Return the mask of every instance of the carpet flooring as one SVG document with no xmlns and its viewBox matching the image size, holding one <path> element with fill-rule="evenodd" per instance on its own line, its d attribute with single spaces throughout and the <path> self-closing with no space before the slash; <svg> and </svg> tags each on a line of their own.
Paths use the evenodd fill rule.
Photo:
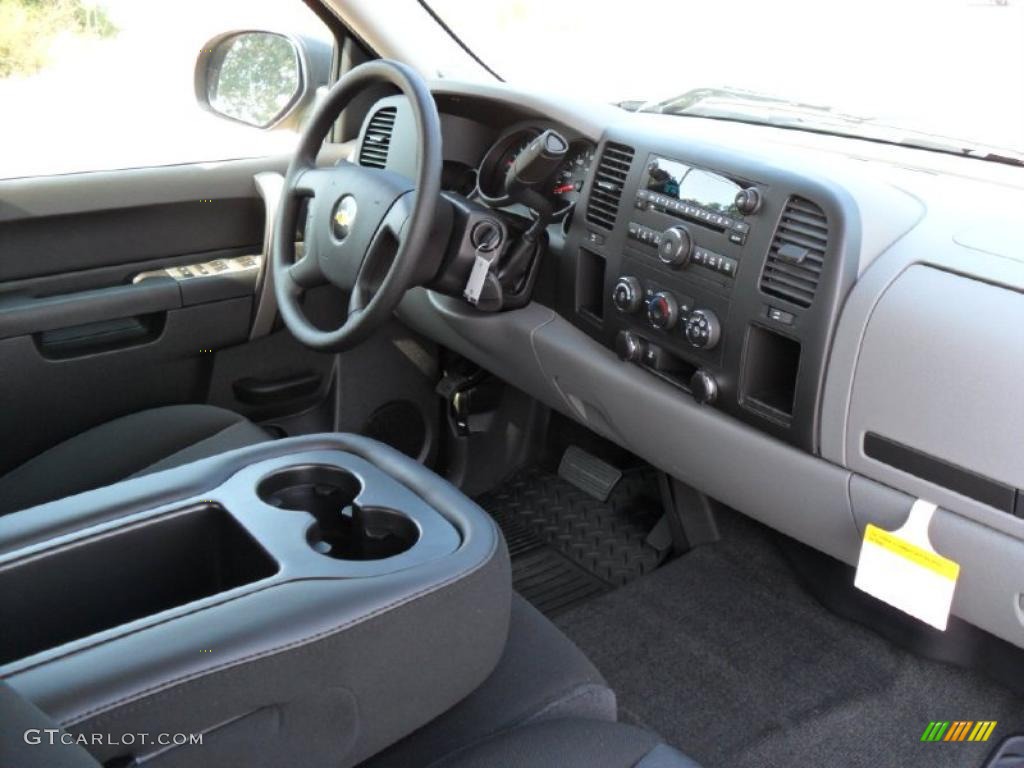
<svg viewBox="0 0 1024 768">
<path fill-rule="evenodd" d="M 559 616 L 556 621 L 600 669 L 618 695 L 622 718 L 651 728 L 707 768 L 762 768 L 802 766 L 885 768 L 980 766 L 994 746 L 1008 734 L 1024 732 L 1024 701 L 979 674 L 916 657 L 865 628 L 829 613 L 802 589 L 767 529 L 733 512 L 721 519 L 722 541 L 698 549 L 610 593 L 592 599 Z M 995 720 L 999 723 L 988 743 L 921 743 L 922 734 L 931 720 Z"/>
</svg>

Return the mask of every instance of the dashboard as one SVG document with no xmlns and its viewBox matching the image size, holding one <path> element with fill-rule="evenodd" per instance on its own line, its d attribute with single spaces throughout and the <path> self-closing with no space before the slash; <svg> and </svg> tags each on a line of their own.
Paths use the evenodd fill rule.
<svg viewBox="0 0 1024 768">
<path fill-rule="evenodd" d="M 535 299 L 558 311 L 560 315 L 625 360 L 702 403 L 812 452 L 818 450 L 819 415 L 826 354 L 839 300 L 853 281 L 856 258 L 847 258 L 846 213 L 840 194 L 782 169 L 742 161 L 718 162 L 675 143 L 610 132 L 595 140 L 565 122 L 510 114 L 508 124 L 487 125 L 483 108 L 475 120 L 467 117 L 462 102 L 459 115 L 442 111 L 442 126 L 463 146 L 475 147 L 474 152 L 447 160 L 463 163 L 476 179 L 468 196 L 498 211 L 511 205 L 505 190 L 505 176 L 523 150 L 545 130 L 556 130 L 569 143 L 565 158 L 547 181 L 545 192 L 553 204 L 557 223 Z M 393 140 L 402 142 L 407 131 L 399 114 Z M 448 190 L 465 194 L 466 185 Z"/>
<path fill-rule="evenodd" d="M 935 547 L 962 564 L 953 613 L 1024 648 L 1024 455 L 1014 443 L 1024 428 L 1024 409 L 1009 406 L 1024 360 L 1024 244 L 1017 222 L 1024 203 L 1024 185 L 1017 170 L 982 162 L 760 126 L 642 114 L 494 86 L 439 81 L 433 84 L 444 131 L 446 163 L 462 169 L 462 192 L 498 211 L 508 207 L 502 197 L 504 173 L 526 144 L 544 130 L 556 130 L 571 144 L 547 191 L 558 209 L 530 303 L 511 312 L 487 313 L 430 289 L 410 290 L 398 314 L 408 325 L 709 495 L 837 559 L 855 564 L 867 522 L 892 530 L 902 524 L 916 497 L 939 504 L 930 532 Z M 399 97 L 389 97 L 371 109 L 363 133 L 381 110 L 396 109 L 387 168 L 408 173 L 416 153 Z"/>
</svg>

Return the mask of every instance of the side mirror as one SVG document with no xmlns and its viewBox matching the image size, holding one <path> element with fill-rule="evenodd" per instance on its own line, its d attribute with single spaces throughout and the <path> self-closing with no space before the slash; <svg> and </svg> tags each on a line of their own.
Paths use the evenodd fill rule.
<svg viewBox="0 0 1024 768">
<path fill-rule="evenodd" d="M 317 88 L 328 83 L 331 60 L 331 46 L 317 40 L 290 36 L 272 32 L 251 30 L 228 32 L 216 37 L 205 45 L 196 61 L 195 90 L 197 100 L 203 108 L 226 119 L 264 129 L 297 126 L 305 109 L 315 100 Z"/>
</svg>

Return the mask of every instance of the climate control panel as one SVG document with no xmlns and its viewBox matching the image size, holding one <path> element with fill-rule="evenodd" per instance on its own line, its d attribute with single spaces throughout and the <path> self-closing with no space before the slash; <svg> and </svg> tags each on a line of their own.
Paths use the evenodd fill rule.
<svg viewBox="0 0 1024 768">
<path fill-rule="evenodd" d="M 694 307 L 693 298 L 664 289 L 658 289 L 649 284 L 646 288 L 637 276 L 622 276 L 615 282 L 612 293 L 612 302 L 617 311 L 624 315 L 643 315 L 651 328 L 663 332 L 676 332 L 683 341 L 696 350 L 712 350 L 717 346 L 721 337 L 721 323 L 715 311 L 709 308 Z"/>
<path fill-rule="evenodd" d="M 614 334 L 615 351 L 622 360 L 635 364 L 686 390 L 701 404 L 716 404 L 720 399 L 720 375 L 725 336 L 724 323 L 728 316 L 729 302 L 727 298 L 680 280 L 678 273 L 666 270 L 664 266 L 649 265 L 635 258 L 623 265 L 632 268 L 630 273 L 621 275 L 612 284 L 610 299 L 613 310 L 609 325 Z"/>
</svg>

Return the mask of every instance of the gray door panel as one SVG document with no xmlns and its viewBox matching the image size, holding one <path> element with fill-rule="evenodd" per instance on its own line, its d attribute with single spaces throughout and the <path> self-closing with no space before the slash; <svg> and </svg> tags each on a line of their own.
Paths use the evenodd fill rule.
<svg viewBox="0 0 1024 768">
<path fill-rule="evenodd" d="M 29 179 L 0 181 L 0 435 L 0 474 L 64 439 L 116 416 L 159 405 L 206 401 L 217 351 L 246 344 L 253 312 L 253 296 L 244 290 L 195 298 L 168 276 L 131 283 L 138 273 L 167 266 L 207 262 L 215 258 L 257 254 L 261 251 L 264 213 L 252 176 L 261 170 L 283 170 L 285 157 Z"/>
</svg>

